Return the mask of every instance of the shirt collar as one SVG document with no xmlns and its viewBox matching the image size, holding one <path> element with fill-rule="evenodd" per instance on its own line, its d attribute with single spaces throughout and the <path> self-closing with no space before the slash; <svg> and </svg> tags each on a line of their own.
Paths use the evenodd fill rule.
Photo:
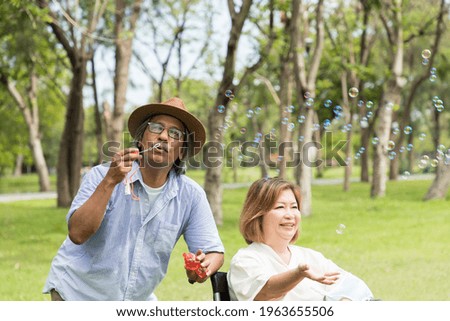
<svg viewBox="0 0 450 321">
<path fill-rule="evenodd" d="M 137 180 L 143 187 L 143 180 L 142 175 L 139 164 L 136 160 L 132 165 L 132 169 L 127 175 L 126 179 L 134 184 Z M 179 178 L 176 174 L 174 169 L 171 169 L 169 173 L 167 184 L 166 183 L 167 190 L 177 193 L 179 188 Z"/>
</svg>

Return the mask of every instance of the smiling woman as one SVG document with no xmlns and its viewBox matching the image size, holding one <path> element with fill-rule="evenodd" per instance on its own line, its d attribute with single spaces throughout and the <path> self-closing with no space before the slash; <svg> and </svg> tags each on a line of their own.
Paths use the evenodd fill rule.
<svg viewBox="0 0 450 321">
<path fill-rule="evenodd" d="M 372 300 L 373 296 L 370 290 L 364 282 L 350 273 L 345 271 L 317 251 L 293 245 L 299 235 L 300 209 L 300 194 L 299 187 L 289 182 L 279 178 L 268 179 L 264 178 L 253 183 L 248 192 L 240 218 L 240 231 L 249 246 L 238 251 L 231 261 L 228 276 L 228 281 L 230 289 L 230 297 L 235 300 L 366 300 Z"/>
</svg>

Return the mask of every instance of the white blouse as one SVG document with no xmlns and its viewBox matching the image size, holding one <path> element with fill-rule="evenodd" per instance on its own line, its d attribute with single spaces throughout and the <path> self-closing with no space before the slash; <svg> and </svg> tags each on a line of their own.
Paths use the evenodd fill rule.
<svg viewBox="0 0 450 321">
<path fill-rule="evenodd" d="M 240 249 L 232 259 L 227 277 L 229 286 L 231 300 L 254 300 L 254 298 L 261 290 L 271 276 L 296 268 L 301 264 L 308 264 L 311 270 L 315 273 L 319 275 L 329 272 L 340 272 L 339 280 L 334 285 L 325 285 L 307 278 L 305 278 L 294 288 L 285 295 L 282 300 L 289 301 L 308 301 L 331 300 L 340 300 L 344 298 L 352 300 L 369 300 L 373 298 L 371 291 L 363 281 L 350 273 L 343 270 L 333 262 L 325 257 L 320 253 L 311 249 L 292 245 L 288 245 L 291 252 L 291 258 L 289 264 L 284 263 L 281 259 L 271 247 L 262 243 L 252 243 L 246 248 Z"/>
</svg>

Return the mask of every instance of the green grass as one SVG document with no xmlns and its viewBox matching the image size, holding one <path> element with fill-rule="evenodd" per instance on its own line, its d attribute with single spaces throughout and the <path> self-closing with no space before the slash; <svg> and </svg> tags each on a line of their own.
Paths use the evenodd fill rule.
<svg viewBox="0 0 450 321">
<path fill-rule="evenodd" d="M 37 174 L 25 174 L 18 177 L 15 177 L 11 175 L 5 176 L 0 177 L 0 194 L 11 193 L 26 193 L 39 192 L 39 182 Z M 56 189 L 56 175 L 50 175 L 50 189 L 54 192 Z"/>
<path fill-rule="evenodd" d="M 340 185 L 328 186 L 313 186 L 313 216 L 303 218 L 301 235 L 297 244 L 318 250 L 343 268 L 359 276 L 367 282 L 376 297 L 385 300 L 450 300 L 450 281 L 447 276 L 450 266 L 450 225 L 449 196 L 444 200 L 425 202 L 421 200 L 430 185 L 430 181 L 401 181 L 388 183 L 387 196 L 378 200 L 368 198 L 370 185 L 361 183 L 352 184 L 350 192 L 344 193 Z M 65 217 L 67 210 L 55 208 L 55 200 L 9 202 L 0 204 L 0 300 L 48 300 L 48 296 L 40 294 L 53 257 L 66 235 Z M 211 300 L 211 283 L 190 285 L 187 281 L 183 267 L 182 253 L 187 249 L 182 238 L 172 254 L 167 276 L 155 292 L 160 300 Z M 224 190 L 224 225 L 218 229 L 226 249 L 225 263 L 222 270 L 227 270 L 232 256 L 245 244 L 238 231 L 238 217 L 247 189 Z M 345 224 L 344 234 L 335 233 L 337 224 Z"/>
</svg>

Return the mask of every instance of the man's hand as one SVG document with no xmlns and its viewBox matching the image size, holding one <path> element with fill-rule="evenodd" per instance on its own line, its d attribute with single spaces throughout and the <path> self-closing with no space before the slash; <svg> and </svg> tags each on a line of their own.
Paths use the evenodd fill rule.
<svg viewBox="0 0 450 321">
<path fill-rule="evenodd" d="M 142 158 L 137 148 L 128 148 L 123 150 L 118 151 L 113 157 L 110 167 L 107 174 L 107 178 L 111 184 L 117 184 L 121 182 L 132 169 L 132 165 L 134 161 Z"/>
<path fill-rule="evenodd" d="M 208 268 L 211 263 L 210 262 L 202 251 L 203 250 L 198 250 L 195 255 L 192 253 L 185 253 L 183 254 L 185 261 L 185 265 L 186 273 L 190 283 L 194 283 L 197 282 L 202 283 L 206 281 L 210 274 Z"/>
</svg>

